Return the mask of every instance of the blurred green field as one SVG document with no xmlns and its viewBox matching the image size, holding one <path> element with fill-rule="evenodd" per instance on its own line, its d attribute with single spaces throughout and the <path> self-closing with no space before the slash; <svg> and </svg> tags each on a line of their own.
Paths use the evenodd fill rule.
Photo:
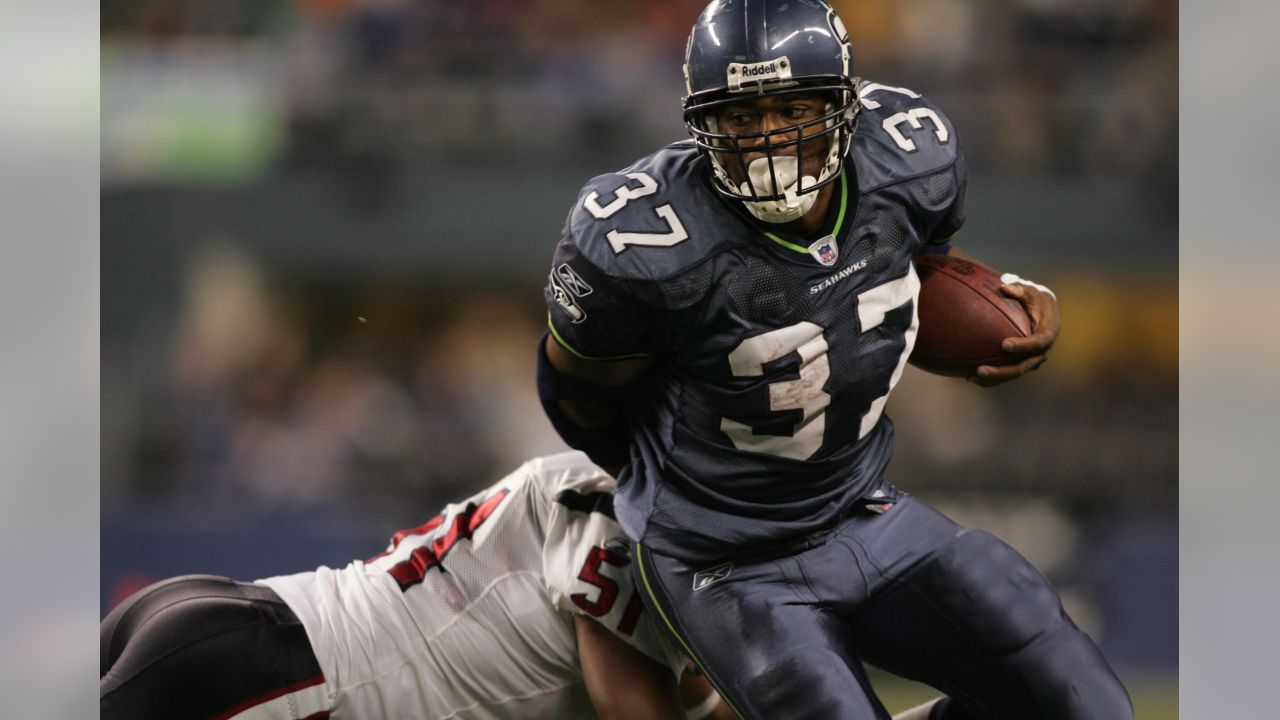
<svg viewBox="0 0 1280 720">
<path fill-rule="evenodd" d="M 1175 675 L 1123 675 L 1123 679 L 1134 702 L 1136 720 L 1177 720 L 1178 714 L 1177 679 Z M 927 686 L 911 682 L 883 673 L 871 671 L 871 679 L 877 692 L 891 713 L 896 713 L 919 704 L 937 695 L 936 691 Z"/>
</svg>

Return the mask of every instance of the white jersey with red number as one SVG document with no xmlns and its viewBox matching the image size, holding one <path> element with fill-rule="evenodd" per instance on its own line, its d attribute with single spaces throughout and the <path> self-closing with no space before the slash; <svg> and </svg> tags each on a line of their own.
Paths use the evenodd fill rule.
<svg viewBox="0 0 1280 720">
<path fill-rule="evenodd" d="M 326 569 L 258 581 L 274 589 L 301 619 L 323 670 L 334 719 L 562 719 L 595 717 L 582 677 L 572 614 L 589 614 L 640 651 L 678 673 L 685 661 L 659 633 L 632 582 L 628 544 L 612 513 L 614 481 L 577 452 L 532 460 L 493 486 L 460 503 L 453 504 L 420 527 L 398 532 L 383 555 L 336 570 Z"/>
</svg>

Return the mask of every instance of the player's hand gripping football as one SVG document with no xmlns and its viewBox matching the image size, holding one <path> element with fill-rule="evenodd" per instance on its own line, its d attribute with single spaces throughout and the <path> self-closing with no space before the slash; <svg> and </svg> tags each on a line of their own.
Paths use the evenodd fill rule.
<svg viewBox="0 0 1280 720">
<path fill-rule="evenodd" d="M 1061 324 L 1058 303 L 1053 295 L 1034 286 L 1017 282 L 1010 284 L 1003 284 L 1000 289 L 1005 294 L 1016 299 L 1023 305 L 1031 322 L 1032 333 L 1027 336 L 1006 338 L 1002 343 L 1002 350 L 1011 355 L 1021 357 L 1021 361 L 1000 366 L 982 365 L 967 379 L 985 387 L 995 386 L 1017 378 L 1040 367 L 1047 359 L 1047 354 L 1058 336 Z"/>
</svg>

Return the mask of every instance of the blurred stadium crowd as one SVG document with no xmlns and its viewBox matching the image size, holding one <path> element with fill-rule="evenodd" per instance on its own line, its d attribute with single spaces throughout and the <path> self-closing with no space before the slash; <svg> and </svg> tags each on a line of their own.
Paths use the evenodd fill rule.
<svg viewBox="0 0 1280 720">
<path fill-rule="evenodd" d="M 111 60 L 163 63 L 170 74 L 187 62 L 261 67 L 247 85 L 270 84 L 272 110 L 280 115 L 280 163 L 368 168 L 458 157 L 508 162 L 513 151 L 527 163 L 586 153 L 620 161 L 682 135 L 676 107 L 684 42 L 701 1 L 627 2 L 620 0 L 481 0 L 465 3 L 410 0 L 181 1 L 118 0 L 103 7 L 104 50 Z M 1176 81 L 1177 6 L 1173 0 L 921 0 L 906 7 L 890 0 L 837 0 L 833 5 L 853 30 L 857 66 L 865 77 L 923 90 L 945 108 L 961 128 L 975 169 L 1134 175 L 1169 189 L 1176 173 Z M 107 175 L 128 174 L 130 162 L 119 159 Z M 131 130 L 112 124 L 106 129 L 127 135 Z M 151 94 L 163 89 L 153 85 L 137 89 Z"/>
<path fill-rule="evenodd" d="M 249 577 L 373 554 L 391 530 L 417 524 L 443 502 L 471 492 L 531 455 L 563 447 L 541 415 L 533 389 L 533 347 L 546 321 L 539 288 L 564 214 L 582 182 L 685 135 L 680 123 L 681 61 L 687 31 L 704 1 L 536 0 L 115 0 L 102 6 L 102 421 L 103 609 L 147 577 L 204 570 Z M 1177 323 L 1177 6 L 1173 0 L 834 0 L 852 35 L 860 75 L 922 92 L 948 110 L 972 167 L 970 223 L 959 239 L 978 256 L 1053 286 L 1063 303 L 1064 331 L 1048 367 L 1028 380 L 993 392 L 911 371 L 889 404 L 900 438 L 891 476 L 901 486 L 1007 538 L 1059 583 L 1119 666 L 1168 671 L 1176 663 Z M 232 537 L 263 538 L 256 555 Z"/>
</svg>

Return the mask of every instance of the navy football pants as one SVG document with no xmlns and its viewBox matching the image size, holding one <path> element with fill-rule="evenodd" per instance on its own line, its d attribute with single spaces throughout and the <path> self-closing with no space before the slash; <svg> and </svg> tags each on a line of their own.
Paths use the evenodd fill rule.
<svg viewBox="0 0 1280 720">
<path fill-rule="evenodd" d="M 913 497 L 901 494 L 887 513 L 857 512 L 828 532 L 764 556 L 724 563 L 699 563 L 696 567 L 638 545 L 636 569 L 649 608 L 674 634 L 740 716 L 752 720 L 887 720 L 890 716 L 869 687 L 862 660 L 904 677 L 931 685 L 953 698 L 942 715 L 946 719 L 1027 720 L 1132 720 L 1129 696 L 1093 642 L 1066 616 L 1056 591 L 1026 559 L 990 533 L 963 528 Z"/>
<path fill-rule="evenodd" d="M 266 587 L 208 575 L 190 575 L 159 582 L 141 590 L 115 608 L 100 624 L 100 719 L 105 720 L 218 720 L 233 718 L 305 718 L 315 720 L 329 717 L 326 701 L 322 707 L 304 707 L 295 701 L 295 694 L 317 686 L 323 689 L 324 677 L 300 621 L 275 592 Z"/>
</svg>

